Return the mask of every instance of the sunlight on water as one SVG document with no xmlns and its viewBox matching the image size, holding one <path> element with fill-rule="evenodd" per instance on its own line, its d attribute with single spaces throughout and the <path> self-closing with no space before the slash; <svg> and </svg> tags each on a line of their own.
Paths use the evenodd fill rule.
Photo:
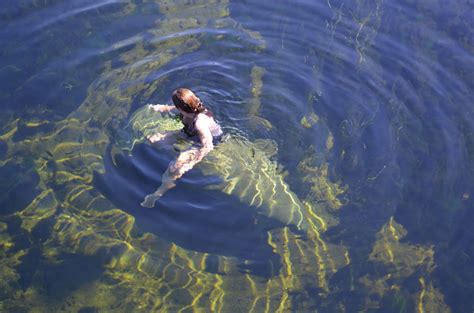
<svg viewBox="0 0 474 313">
<path fill-rule="evenodd" d="M 473 112 L 469 98 L 473 88 L 472 26 L 465 6 L 459 3 L 447 9 L 438 4 L 384 1 L 297 1 L 293 2 L 171 1 L 7 1 L 0 10 L 1 26 L 0 97 L 2 108 L 0 132 L 0 312 L 471 312 L 474 308 L 472 284 L 473 280 L 472 192 Z M 152 103 L 169 103 L 171 91 L 180 86 L 191 86 L 212 110 L 226 133 L 215 149 L 151 209 L 140 207 L 143 197 L 159 185 L 161 175 L 177 153 L 196 143 L 180 138 L 169 148 L 147 143 L 146 136 L 162 130 L 179 130 L 182 124 L 172 115 L 156 113 L 145 105 Z"/>
</svg>

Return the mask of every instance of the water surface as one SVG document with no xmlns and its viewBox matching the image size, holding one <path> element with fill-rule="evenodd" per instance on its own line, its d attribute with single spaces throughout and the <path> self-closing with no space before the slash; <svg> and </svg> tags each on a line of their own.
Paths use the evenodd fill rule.
<svg viewBox="0 0 474 313">
<path fill-rule="evenodd" d="M 474 311 L 472 176 L 474 147 L 472 98 L 474 77 L 472 2 L 360 1 L 158 1 L 79 0 L 7 1 L 0 7 L 0 246 L 0 310 L 7 312 L 462 312 Z M 191 87 L 212 110 L 230 139 L 182 179 L 151 210 L 140 207 L 141 200 L 158 186 L 163 172 L 176 154 L 147 144 L 130 122 L 149 103 L 170 103 L 170 92 L 181 85 Z"/>
</svg>

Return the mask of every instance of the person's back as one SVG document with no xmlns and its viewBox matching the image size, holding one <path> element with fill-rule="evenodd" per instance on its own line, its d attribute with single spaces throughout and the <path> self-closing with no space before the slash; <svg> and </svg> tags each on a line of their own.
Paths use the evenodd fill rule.
<svg viewBox="0 0 474 313">
<path fill-rule="evenodd" d="M 187 120 L 183 118 L 182 119 L 184 126 L 183 130 L 188 137 L 193 137 L 198 135 L 198 130 L 196 127 L 196 123 L 199 119 L 199 123 L 203 127 L 208 128 L 210 131 L 212 136 L 215 138 L 222 136 L 223 132 L 219 124 L 215 121 L 211 112 L 207 108 L 206 111 L 195 114 L 193 118 Z"/>
</svg>

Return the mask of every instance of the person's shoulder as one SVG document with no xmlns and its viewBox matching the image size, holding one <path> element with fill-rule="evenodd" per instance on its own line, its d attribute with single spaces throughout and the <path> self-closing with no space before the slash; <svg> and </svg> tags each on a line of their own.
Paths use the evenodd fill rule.
<svg viewBox="0 0 474 313">
<path fill-rule="evenodd" d="M 198 114 L 195 121 L 195 125 L 197 129 L 202 128 L 210 128 L 214 122 L 212 117 L 210 117 L 205 114 Z"/>
<path fill-rule="evenodd" d="M 213 120 L 213 117 L 208 115 L 204 113 L 199 113 L 196 118 L 196 122 L 208 122 Z"/>
</svg>

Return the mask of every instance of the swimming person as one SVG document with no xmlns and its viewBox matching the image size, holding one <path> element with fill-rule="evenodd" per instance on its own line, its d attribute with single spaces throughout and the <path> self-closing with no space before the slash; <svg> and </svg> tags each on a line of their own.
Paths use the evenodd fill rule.
<svg viewBox="0 0 474 313">
<path fill-rule="evenodd" d="M 203 105 L 202 101 L 189 89 L 183 88 L 179 88 L 172 93 L 172 98 L 174 105 L 164 105 L 158 104 L 148 106 L 158 112 L 170 112 L 175 110 L 179 111 L 181 120 L 184 125 L 182 130 L 188 137 L 198 139 L 200 147 L 192 147 L 180 153 L 176 160 L 171 162 L 162 176 L 162 183 L 154 193 L 147 195 L 141 205 L 144 207 L 153 207 L 156 201 L 167 191 L 176 185 L 175 181 L 194 167 L 198 163 L 214 148 L 213 139 L 220 137 L 223 131 L 214 119 L 211 111 Z M 176 135 L 176 131 L 170 131 L 163 133 L 156 133 L 146 137 L 151 143 L 161 142 L 168 142 Z"/>
</svg>

